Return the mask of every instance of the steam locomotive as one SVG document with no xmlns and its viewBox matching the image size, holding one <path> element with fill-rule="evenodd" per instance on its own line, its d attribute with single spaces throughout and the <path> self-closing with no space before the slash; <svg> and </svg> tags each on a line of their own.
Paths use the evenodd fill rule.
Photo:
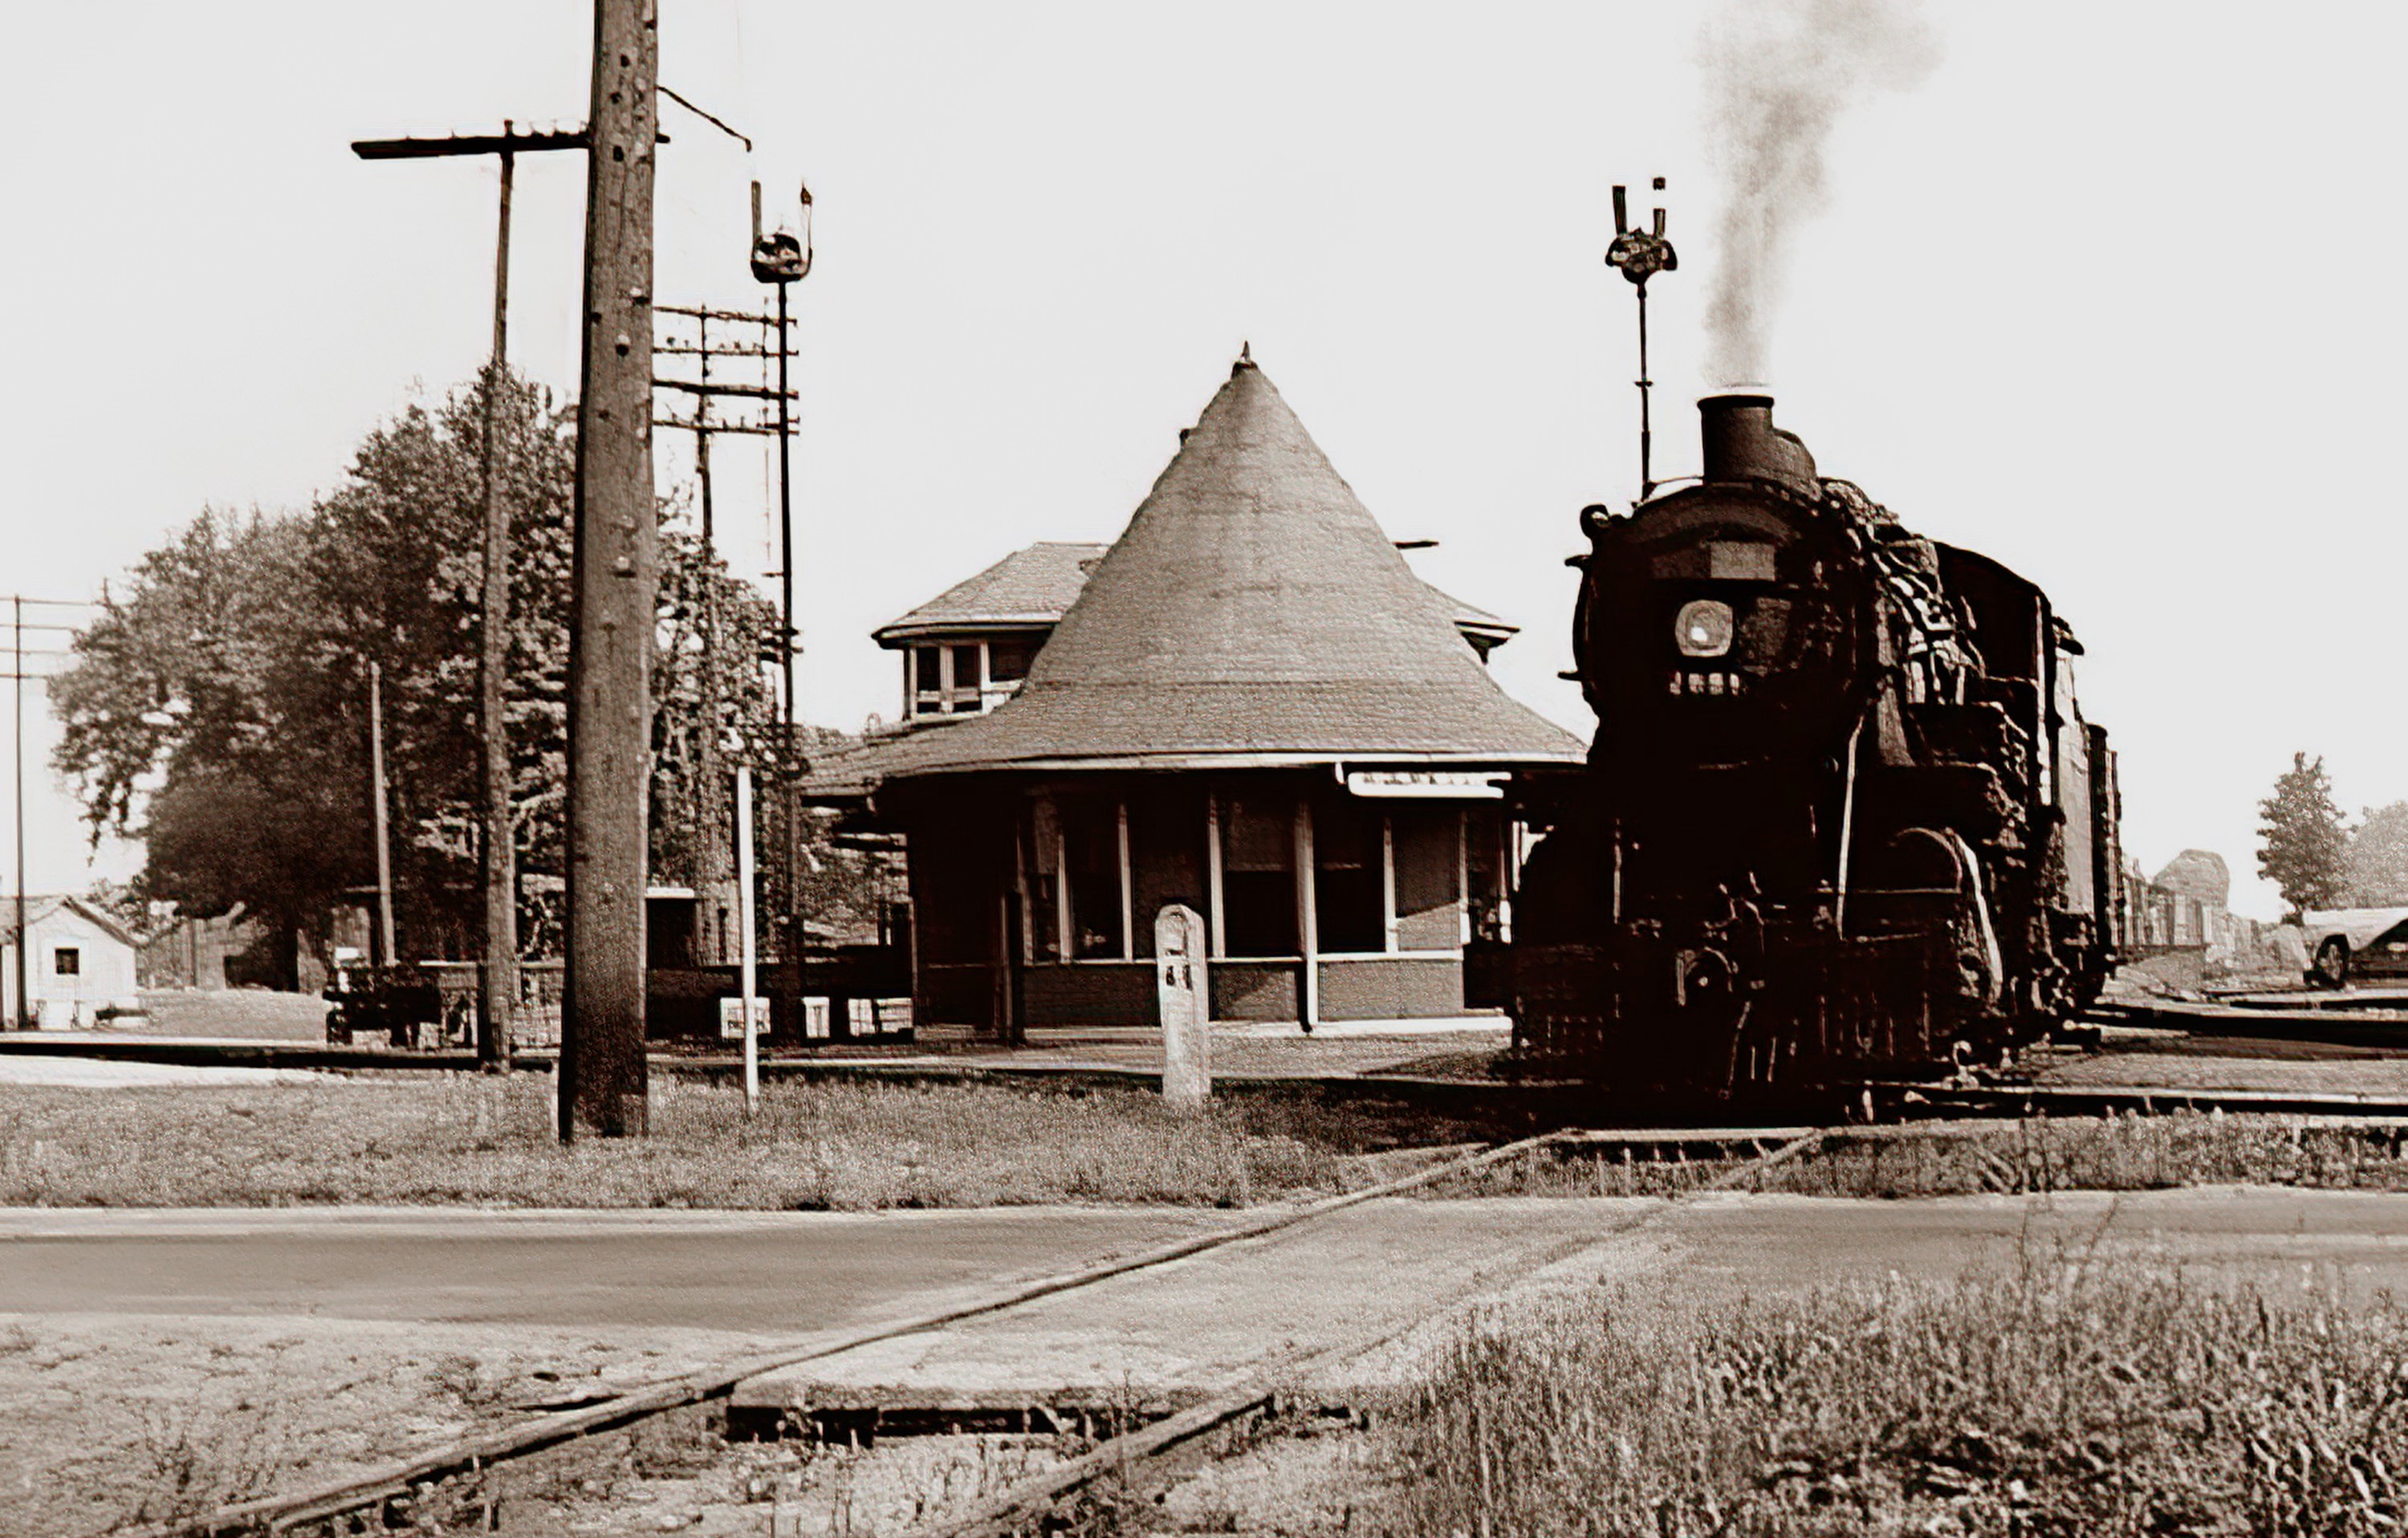
<svg viewBox="0 0 2408 1538">
<path fill-rule="evenodd" d="M 2115 959 L 2123 906 L 2116 767 L 2104 730 L 2082 719 L 2071 663 L 2082 649 L 2042 589 L 1987 556 L 1914 535 L 1852 482 L 1820 476 L 1803 442 L 1774 425 L 1769 396 L 1727 394 L 1701 401 L 1704 476 L 1620 513 L 1591 506 L 1575 627 L 1577 676 L 1600 724 L 1584 768 L 1520 779 L 1513 791 L 1523 821 L 1543 833 L 1524 865 L 1509 943 L 1494 953 L 1488 975 L 1513 1019 L 1517 1055 L 1628 1094 L 1743 1098 L 1963 1067 L 2034 1037 L 2095 998 Z"/>
</svg>

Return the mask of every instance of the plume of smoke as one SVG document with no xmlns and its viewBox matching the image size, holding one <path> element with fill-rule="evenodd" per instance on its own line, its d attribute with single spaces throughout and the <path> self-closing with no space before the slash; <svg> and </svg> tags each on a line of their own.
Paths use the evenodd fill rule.
<svg viewBox="0 0 2408 1538">
<path fill-rule="evenodd" d="M 1706 78 L 1709 151 L 1727 190 L 1720 221 L 1721 252 L 1707 310 L 1710 375 L 1722 384 L 1764 381 L 1772 313 L 1781 296 L 1792 236 L 1828 201 L 1825 149 L 1834 126 L 1851 107 L 1877 93 L 1913 87 L 1937 66 L 1941 47 L 1915 0 L 1726 0 L 1704 27 L 1699 55 Z"/>
</svg>

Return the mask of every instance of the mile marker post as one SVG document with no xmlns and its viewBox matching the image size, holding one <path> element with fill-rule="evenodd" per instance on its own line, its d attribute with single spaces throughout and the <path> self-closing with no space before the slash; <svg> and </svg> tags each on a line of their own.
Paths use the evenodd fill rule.
<svg viewBox="0 0 2408 1538">
<path fill-rule="evenodd" d="M 1179 1109 L 1199 1109 L 1211 1096 L 1209 986 L 1204 920 L 1193 910 L 1176 903 L 1160 910 L 1154 927 L 1158 1012 L 1163 1033 L 1164 1067 L 1161 1091 L 1166 1103 Z"/>
</svg>

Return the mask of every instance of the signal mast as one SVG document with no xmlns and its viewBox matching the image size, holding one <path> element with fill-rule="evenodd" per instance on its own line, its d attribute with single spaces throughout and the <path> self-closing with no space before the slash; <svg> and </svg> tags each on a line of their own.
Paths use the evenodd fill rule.
<svg viewBox="0 0 2408 1538">
<path fill-rule="evenodd" d="M 1626 187 L 1618 184 L 1612 188 L 1612 203 L 1616 234 L 1603 259 L 1635 285 L 1638 302 L 1640 378 L 1635 381 L 1641 395 L 1641 502 L 1653 495 L 1651 397 L 1652 381 L 1648 376 L 1647 328 L 1647 284 L 1652 276 L 1677 268 L 1677 254 L 1666 236 L 1666 210 L 1660 207 L 1654 208 L 1652 232 L 1628 223 Z M 1659 176 L 1653 179 L 1653 191 L 1661 194 L 1667 181 Z"/>
</svg>

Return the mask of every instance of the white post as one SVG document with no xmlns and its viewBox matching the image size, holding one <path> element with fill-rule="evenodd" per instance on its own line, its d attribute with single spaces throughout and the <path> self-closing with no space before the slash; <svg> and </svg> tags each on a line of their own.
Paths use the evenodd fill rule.
<svg viewBox="0 0 2408 1538">
<path fill-rule="evenodd" d="M 1205 921 L 1195 911 L 1179 903 L 1160 909 L 1154 926 L 1158 1009 L 1163 1033 L 1164 1068 L 1161 1092 L 1167 1104 L 1184 1108 L 1201 1107 L 1211 1097 L 1210 1002 Z"/>
<path fill-rule="evenodd" d="M 749 766 L 739 765 L 736 771 L 736 826 L 740 973 L 740 1011 L 743 1026 L 745 1101 L 748 1114 L 756 1107 L 758 1091 L 757 1024 L 754 1011 L 755 990 L 755 872 L 752 778 Z"/>
</svg>

